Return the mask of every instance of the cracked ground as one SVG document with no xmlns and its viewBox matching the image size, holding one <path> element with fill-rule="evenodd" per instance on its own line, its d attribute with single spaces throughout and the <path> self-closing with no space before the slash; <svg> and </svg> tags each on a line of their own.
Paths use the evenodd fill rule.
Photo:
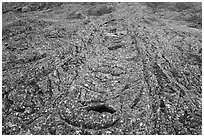
<svg viewBox="0 0 204 137">
<path fill-rule="evenodd" d="M 102 134 L 111 135 L 187 135 L 202 135 L 202 15 L 202 8 L 201 3 L 127 3 L 123 2 L 117 3 L 39 3 L 2 3 L 2 135 L 9 135 L 98 135 Z"/>
</svg>

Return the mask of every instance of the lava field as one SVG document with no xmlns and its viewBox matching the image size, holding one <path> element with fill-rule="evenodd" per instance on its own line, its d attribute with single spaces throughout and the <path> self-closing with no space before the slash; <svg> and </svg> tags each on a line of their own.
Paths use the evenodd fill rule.
<svg viewBox="0 0 204 137">
<path fill-rule="evenodd" d="M 120 2 L 69 2 L 65 3 L 37 2 L 2 2 L 2 135 L 9 135 L 202 135 L 202 3 L 148 3 L 142 2 L 138 3 Z"/>
</svg>

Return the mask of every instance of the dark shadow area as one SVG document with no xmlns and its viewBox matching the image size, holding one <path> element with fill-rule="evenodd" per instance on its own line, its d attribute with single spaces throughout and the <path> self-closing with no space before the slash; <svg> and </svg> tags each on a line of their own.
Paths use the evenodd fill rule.
<svg viewBox="0 0 204 137">
<path fill-rule="evenodd" d="M 103 104 L 104 105 L 91 106 L 87 108 L 88 111 L 92 111 L 90 110 L 95 111 L 101 113 L 105 112 L 110 113 L 112 114 L 116 112 L 116 110 L 114 110 L 114 109 Z"/>
</svg>

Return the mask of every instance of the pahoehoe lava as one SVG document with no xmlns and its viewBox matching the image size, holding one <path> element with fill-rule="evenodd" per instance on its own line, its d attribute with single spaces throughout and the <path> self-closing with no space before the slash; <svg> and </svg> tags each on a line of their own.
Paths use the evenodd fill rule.
<svg viewBox="0 0 204 137">
<path fill-rule="evenodd" d="M 98 2 L 2 2 L 2 9 L 2 131 L 2 135 L 202 135 L 202 2 Z"/>
</svg>

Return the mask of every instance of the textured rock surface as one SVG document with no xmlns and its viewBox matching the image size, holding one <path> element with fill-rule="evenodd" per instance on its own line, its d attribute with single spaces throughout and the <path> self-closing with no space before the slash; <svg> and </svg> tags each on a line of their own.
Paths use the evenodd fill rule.
<svg viewBox="0 0 204 137">
<path fill-rule="evenodd" d="M 158 3 L 125 3 L 3 3 L 2 28 L 2 123 L 2 133 L 8 135 L 27 134 L 42 135 L 46 134 L 53 135 L 88 134 L 139 135 L 172 134 L 176 135 L 183 134 L 202 134 L 202 41 L 201 3 Z M 197 19 L 195 22 L 192 18 Z"/>
</svg>

